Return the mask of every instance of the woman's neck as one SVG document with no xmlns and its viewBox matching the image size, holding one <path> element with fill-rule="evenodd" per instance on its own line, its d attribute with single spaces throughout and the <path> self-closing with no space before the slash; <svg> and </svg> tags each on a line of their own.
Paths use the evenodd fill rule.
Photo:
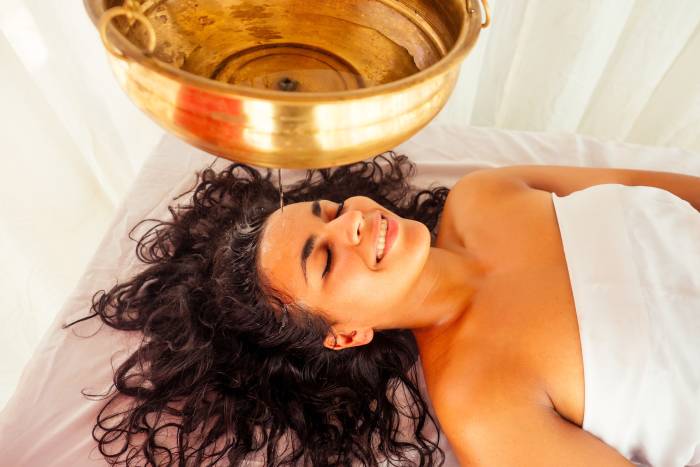
<svg viewBox="0 0 700 467">
<path fill-rule="evenodd" d="M 407 300 L 401 315 L 390 318 L 394 320 L 390 327 L 396 328 L 411 329 L 417 334 L 433 332 L 436 328 L 441 328 L 449 325 L 460 318 L 469 308 L 485 277 L 486 268 L 474 256 L 469 254 L 466 250 L 457 252 L 442 248 L 432 247 L 420 277 Z"/>
</svg>

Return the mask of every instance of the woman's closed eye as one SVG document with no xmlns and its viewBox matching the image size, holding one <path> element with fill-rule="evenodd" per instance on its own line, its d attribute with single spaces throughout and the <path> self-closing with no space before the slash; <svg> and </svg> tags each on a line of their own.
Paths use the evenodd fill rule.
<svg viewBox="0 0 700 467">
<path fill-rule="evenodd" d="M 329 247 L 326 248 L 327 252 L 327 257 L 326 266 L 322 274 L 322 278 L 326 276 L 326 274 L 331 271 L 330 270 L 332 265 L 332 249 Z M 342 201 L 339 205 L 335 218 L 338 218 L 342 213 L 342 211 L 344 207 L 345 201 Z"/>
</svg>

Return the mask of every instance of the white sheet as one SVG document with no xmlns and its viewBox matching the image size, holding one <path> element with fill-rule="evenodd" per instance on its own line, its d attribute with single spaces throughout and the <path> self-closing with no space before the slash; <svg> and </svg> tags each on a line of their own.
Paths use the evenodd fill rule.
<svg viewBox="0 0 700 467">
<path fill-rule="evenodd" d="M 102 402 L 86 400 L 80 393 L 81 389 L 103 391 L 109 387 L 112 377 L 112 363 L 115 367 L 126 357 L 129 346 L 135 343 L 125 335 L 105 327 L 98 329 L 97 320 L 91 320 L 79 327 L 81 335 L 96 334 L 87 340 L 60 329 L 61 324 L 86 315 L 94 291 L 110 288 L 116 280 L 127 281 L 140 266 L 134 255 L 135 242 L 128 239 L 127 232 L 143 218 L 168 218 L 167 207 L 176 196 L 192 188 L 196 180 L 194 172 L 214 162 L 214 168 L 223 168 L 230 162 L 204 153 L 169 136 L 164 139 L 144 165 L 76 288 L 61 309 L 23 372 L 16 391 L 0 415 L 0 465 L 84 466 L 104 465 L 91 436 L 91 430 Z M 637 168 L 678 172 L 700 175 L 700 156 L 680 149 L 645 147 L 619 143 L 606 143 L 575 135 L 519 132 L 452 125 L 430 125 L 406 143 L 396 147 L 396 151 L 407 155 L 418 164 L 417 186 L 435 182 L 449 186 L 466 173 L 476 168 L 520 164 L 537 164 Z M 458 466 L 443 437 L 442 445 L 448 453 L 447 466 Z M 299 175 L 301 171 L 284 171 L 286 184 Z"/>
</svg>

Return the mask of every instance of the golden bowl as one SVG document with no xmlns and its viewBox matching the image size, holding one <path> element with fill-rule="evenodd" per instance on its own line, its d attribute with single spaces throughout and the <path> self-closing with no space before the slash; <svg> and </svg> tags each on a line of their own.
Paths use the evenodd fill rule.
<svg viewBox="0 0 700 467">
<path fill-rule="evenodd" d="M 461 62 L 475 44 L 481 29 L 489 24 L 487 1 L 467 0 L 84 0 L 89 16 L 98 27 L 117 80 L 134 102 L 160 125 L 198 148 L 228 159 L 264 167 L 305 168 L 331 167 L 358 161 L 390 149 L 411 137 L 438 115 L 455 87 Z"/>
</svg>

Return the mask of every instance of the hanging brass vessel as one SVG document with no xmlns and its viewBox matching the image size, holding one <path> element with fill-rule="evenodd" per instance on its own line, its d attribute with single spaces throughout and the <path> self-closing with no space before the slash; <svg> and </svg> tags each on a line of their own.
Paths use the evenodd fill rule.
<svg viewBox="0 0 700 467">
<path fill-rule="evenodd" d="M 437 115 L 454 89 L 462 61 L 475 44 L 481 29 L 490 23 L 487 0 L 269 0 L 84 0 L 88 13 L 99 30 L 117 80 L 133 101 L 160 125 L 196 147 L 228 159 L 264 167 L 303 168 L 331 167 L 358 161 L 390 149 L 411 137 Z"/>
</svg>

